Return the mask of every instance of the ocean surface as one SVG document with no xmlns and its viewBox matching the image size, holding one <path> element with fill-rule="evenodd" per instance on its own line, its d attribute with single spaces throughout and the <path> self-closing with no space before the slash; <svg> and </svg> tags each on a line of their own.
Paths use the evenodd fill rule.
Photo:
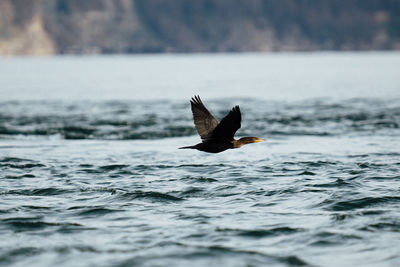
<svg viewBox="0 0 400 267">
<path fill-rule="evenodd" d="M 76 56 L 41 58 L 0 58 L 0 266 L 299 266 L 400 266 L 400 52 L 374 53 L 312 53 L 192 55 Z M 193 125 L 189 99 L 194 95 L 200 95 L 208 108 L 219 120 L 235 105 L 240 105 L 243 117 L 242 126 L 236 136 L 258 136 L 268 141 L 216 154 L 177 149 L 200 141 Z"/>
</svg>

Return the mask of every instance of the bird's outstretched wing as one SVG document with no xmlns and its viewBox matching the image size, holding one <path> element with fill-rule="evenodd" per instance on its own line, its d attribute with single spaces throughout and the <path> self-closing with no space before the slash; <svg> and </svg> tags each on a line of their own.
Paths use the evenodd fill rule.
<svg viewBox="0 0 400 267">
<path fill-rule="evenodd" d="M 218 121 L 213 116 L 207 109 L 202 102 L 199 96 L 196 96 L 191 99 L 191 108 L 192 110 L 195 127 L 200 136 L 203 141 L 207 140 L 211 135 L 214 130 L 217 126 L 218 125 Z"/>
<path fill-rule="evenodd" d="M 234 136 L 236 132 L 241 126 L 241 114 L 239 106 L 234 106 L 236 107 L 233 107 L 229 114 L 224 117 L 215 129 L 213 133 L 212 134 L 212 138 L 220 138 L 228 140 L 233 140 Z"/>
</svg>

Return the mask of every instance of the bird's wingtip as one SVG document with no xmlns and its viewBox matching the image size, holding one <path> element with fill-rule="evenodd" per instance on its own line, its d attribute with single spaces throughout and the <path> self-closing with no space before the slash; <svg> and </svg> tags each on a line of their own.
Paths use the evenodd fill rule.
<svg viewBox="0 0 400 267">
<path fill-rule="evenodd" d="M 238 112 L 239 111 L 240 113 L 240 109 L 239 105 L 237 105 L 233 107 L 232 110 L 234 112 Z"/>
<path fill-rule="evenodd" d="M 202 104 L 202 101 L 199 95 L 195 95 L 191 98 L 190 102 L 193 104 Z"/>
</svg>

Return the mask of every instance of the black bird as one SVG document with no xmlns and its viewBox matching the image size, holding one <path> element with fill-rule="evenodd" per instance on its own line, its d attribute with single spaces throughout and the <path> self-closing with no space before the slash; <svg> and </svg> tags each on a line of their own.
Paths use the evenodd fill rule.
<svg viewBox="0 0 400 267">
<path fill-rule="evenodd" d="M 180 149 L 195 149 L 206 152 L 213 153 L 218 153 L 228 149 L 239 148 L 246 144 L 261 142 L 266 140 L 256 137 L 245 137 L 235 140 L 234 136 L 236 132 L 241 126 L 241 114 L 239 106 L 235 106 L 219 123 L 203 104 L 199 96 L 196 96 L 191 99 L 191 106 L 195 127 L 203 142 L 192 146 L 181 147 Z"/>
</svg>

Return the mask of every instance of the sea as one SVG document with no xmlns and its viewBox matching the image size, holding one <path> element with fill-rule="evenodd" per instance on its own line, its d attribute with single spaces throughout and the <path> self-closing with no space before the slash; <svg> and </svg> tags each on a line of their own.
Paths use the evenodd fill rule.
<svg viewBox="0 0 400 267">
<path fill-rule="evenodd" d="M 305 53 L 186 54 L 29 57 L 1 57 L 0 64 L 0 266 L 120 266 L 400 266 L 400 52 L 312 52 Z M 240 106 L 243 121 L 235 137 L 256 136 L 268 140 L 215 154 L 177 148 L 201 142 L 193 123 L 189 99 L 198 94 L 212 114 L 220 121 L 235 104 Z"/>
</svg>

